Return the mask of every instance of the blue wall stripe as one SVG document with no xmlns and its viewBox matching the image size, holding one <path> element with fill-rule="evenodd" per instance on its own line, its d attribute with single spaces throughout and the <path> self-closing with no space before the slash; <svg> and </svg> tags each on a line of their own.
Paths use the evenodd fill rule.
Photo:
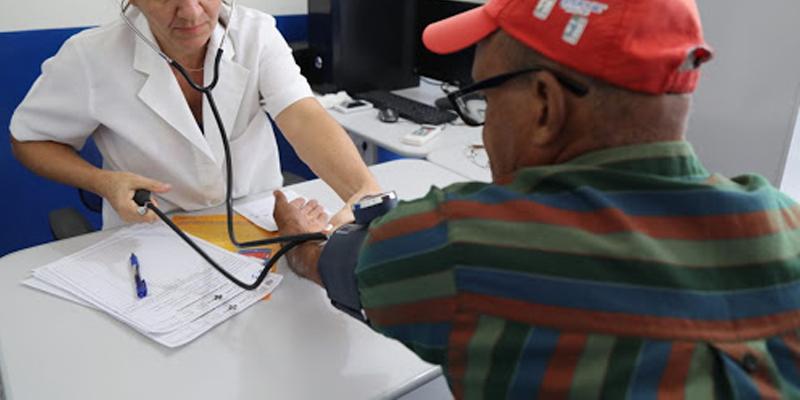
<svg viewBox="0 0 800 400">
<path fill-rule="evenodd" d="M 64 207 L 72 207 L 81 211 L 95 227 L 99 227 L 101 219 L 99 214 L 88 211 L 81 205 L 77 190 L 36 176 L 15 160 L 8 145 L 0 147 L 0 165 L 3 187 L 7 188 L 4 195 L 0 200 L 0 206 L 4 211 L 4 230 L 3 239 L 0 245 L 0 256 L 19 249 L 47 242 L 52 240 L 47 217 L 49 211 Z M 9 138 L 8 126 L 13 112 L 41 71 L 41 63 L 55 53 L 66 39 L 85 28 L 73 28 L 0 33 L 0 59 L 4 60 L 0 65 L 0 76 L 3 80 L 3 94 L 0 98 L 0 130 Z M 99 153 L 91 144 L 82 151 L 83 156 L 94 162 L 99 162 Z"/>
<path fill-rule="evenodd" d="M 308 26 L 307 21 L 307 15 L 303 14 L 301 15 L 285 15 L 275 16 L 277 27 L 284 37 L 287 42 L 306 41 L 307 39 Z"/>
</svg>

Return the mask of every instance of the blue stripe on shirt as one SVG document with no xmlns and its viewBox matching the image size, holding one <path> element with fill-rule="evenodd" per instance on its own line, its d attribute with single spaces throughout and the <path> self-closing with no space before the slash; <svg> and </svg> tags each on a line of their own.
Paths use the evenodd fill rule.
<svg viewBox="0 0 800 400">
<path fill-rule="evenodd" d="M 744 399 L 759 399 L 760 397 L 758 390 L 752 378 L 743 369 L 737 362 L 728 356 L 722 354 L 721 359 L 722 357 L 724 371 L 735 393 L 735 398 Z"/>
<path fill-rule="evenodd" d="M 669 359 L 672 346 L 671 342 L 663 341 L 645 341 L 642 349 L 638 357 L 631 381 L 631 385 L 629 389 L 628 397 L 632 399 L 651 399 L 656 400 L 658 397 L 658 392 L 659 384 Z"/>
<path fill-rule="evenodd" d="M 789 348 L 783 340 L 779 338 L 771 338 L 766 342 L 768 350 L 772 357 L 785 383 L 794 387 L 795 391 L 800 389 L 800 370 L 798 367 L 798 355 L 793 354 Z"/>
<path fill-rule="evenodd" d="M 458 290 L 533 303 L 595 311 L 600 311 L 715 321 L 755 317 L 800 309 L 800 282 L 761 289 L 703 293 L 695 291 L 655 288 L 548 277 L 474 267 L 457 267 L 455 276 Z"/>
<path fill-rule="evenodd" d="M 508 389 L 507 398 L 511 399 L 534 398 L 539 391 L 544 376 L 551 358 L 554 353 L 559 337 L 559 332 L 554 330 L 542 328 L 534 328 L 529 334 L 526 340 L 515 371 Z"/>
<path fill-rule="evenodd" d="M 402 342 L 420 344 L 425 346 L 443 348 L 447 347 L 451 330 L 451 323 L 415 323 L 413 324 L 394 325 L 382 327 L 381 330 L 387 335 Z"/>
<path fill-rule="evenodd" d="M 398 259 L 402 259 L 412 257 L 427 252 L 433 251 L 448 244 L 448 233 L 446 224 L 440 224 L 432 228 L 419 231 L 411 235 L 405 235 L 369 244 L 362 248 L 356 272 L 360 273 L 368 270 L 376 265 Z"/>
</svg>

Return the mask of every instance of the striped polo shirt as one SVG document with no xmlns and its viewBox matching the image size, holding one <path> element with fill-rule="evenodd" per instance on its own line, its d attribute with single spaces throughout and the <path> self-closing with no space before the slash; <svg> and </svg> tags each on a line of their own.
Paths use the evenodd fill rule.
<svg viewBox="0 0 800 400">
<path fill-rule="evenodd" d="M 375 330 L 400 341 L 426 361 L 440 365 L 456 398 L 654 399 L 659 398 L 718 399 L 800 398 L 800 211 L 796 203 L 758 176 L 747 175 L 731 179 L 705 171 L 687 142 L 663 142 L 595 151 L 563 164 L 521 169 L 509 185 L 465 183 L 431 191 L 422 199 L 404 203 L 372 225 L 356 268 L 361 300 Z"/>
</svg>

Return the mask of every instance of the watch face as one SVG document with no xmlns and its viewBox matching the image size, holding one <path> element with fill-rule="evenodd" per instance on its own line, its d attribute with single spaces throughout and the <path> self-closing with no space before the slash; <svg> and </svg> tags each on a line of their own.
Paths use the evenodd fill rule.
<svg viewBox="0 0 800 400">
<path fill-rule="evenodd" d="M 396 198 L 396 194 L 393 190 L 388 192 L 386 192 L 374 195 L 369 195 L 364 197 L 356 203 L 356 206 L 361 209 L 370 207 L 378 204 L 382 204 L 385 198 L 391 200 Z"/>
</svg>

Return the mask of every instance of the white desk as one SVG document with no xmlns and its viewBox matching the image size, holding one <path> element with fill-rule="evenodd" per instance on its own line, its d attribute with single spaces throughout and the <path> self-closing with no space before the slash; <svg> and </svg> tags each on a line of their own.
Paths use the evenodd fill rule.
<svg viewBox="0 0 800 400">
<path fill-rule="evenodd" d="M 110 234 L 103 231 L 27 249 L 0 258 L 0 372 L 8 400 L 29 399 L 132 399 L 353 399 L 397 397 L 441 375 L 439 367 L 425 363 L 398 342 L 385 338 L 330 306 L 324 291 L 310 282 L 298 278 L 282 264 L 278 270 L 286 276 L 269 301 L 257 304 L 182 348 L 168 349 L 153 342 L 105 314 L 23 287 L 20 283 L 32 269 L 77 251 Z M 382 187 L 396 190 L 401 199 L 420 197 L 433 185 L 443 186 L 464 178 L 426 161 L 400 160 L 371 167 Z M 319 199 L 328 209 L 337 210 L 342 204 L 331 189 L 318 180 L 295 185 L 291 188 L 303 195 Z"/>
<path fill-rule="evenodd" d="M 397 123 L 384 123 L 377 119 L 378 109 L 368 110 L 344 114 L 335 110 L 329 110 L 331 116 L 335 119 L 352 135 L 396 153 L 406 157 L 423 158 L 436 149 L 455 146 L 465 143 L 481 142 L 481 128 L 469 127 L 465 125 L 458 118 L 454 123 L 448 124 L 442 133 L 436 138 L 422 146 L 413 146 L 402 143 L 402 137 L 418 128 L 419 124 L 401 118 Z M 438 86 L 423 80 L 419 87 L 395 91 L 394 93 L 431 105 L 435 100 L 444 94 Z"/>
</svg>

